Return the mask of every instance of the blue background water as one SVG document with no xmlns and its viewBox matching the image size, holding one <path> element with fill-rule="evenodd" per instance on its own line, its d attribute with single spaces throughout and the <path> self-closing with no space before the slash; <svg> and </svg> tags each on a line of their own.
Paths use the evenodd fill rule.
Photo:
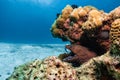
<svg viewBox="0 0 120 80">
<path fill-rule="evenodd" d="M 120 0 L 0 0 L 0 41 L 3 42 L 9 42 L 26 43 L 62 43 L 62 41 L 58 39 L 54 39 L 51 34 L 50 32 L 50 28 L 56 17 L 56 14 L 60 12 L 67 4 L 76 4 L 80 6 L 91 5 L 92 5 L 107 12 L 111 11 L 112 10 L 120 5 Z"/>
</svg>

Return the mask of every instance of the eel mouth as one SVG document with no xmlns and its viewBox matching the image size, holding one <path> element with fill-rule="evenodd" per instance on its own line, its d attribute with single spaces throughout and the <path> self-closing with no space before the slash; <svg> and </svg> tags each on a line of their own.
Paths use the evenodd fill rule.
<svg viewBox="0 0 120 80">
<path fill-rule="evenodd" d="M 68 53 L 70 55 L 66 57 L 62 60 L 66 62 L 71 62 L 74 58 L 74 57 L 78 56 L 71 51 L 72 46 L 70 45 L 66 45 L 65 48 L 66 53 Z"/>
<path fill-rule="evenodd" d="M 74 56 L 69 56 L 65 58 L 64 57 L 63 61 L 67 62 L 71 60 L 73 57 Z"/>
</svg>

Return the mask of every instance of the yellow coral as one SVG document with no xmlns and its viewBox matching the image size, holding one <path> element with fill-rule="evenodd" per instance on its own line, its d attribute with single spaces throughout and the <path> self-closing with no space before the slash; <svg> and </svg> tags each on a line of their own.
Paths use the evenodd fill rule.
<svg viewBox="0 0 120 80">
<path fill-rule="evenodd" d="M 79 9 L 74 9 L 72 13 L 71 12 L 70 17 L 74 17 L 77 21 L 79 19 L 78 10 Z"/>
<path fill-rule="evenodd" d="M 91 6 L 86 6 L 82 8 L 88 13 L 92 10 L 97 10 L 95 7 Z"/>
<path fill-rule="evenodd" d="M 110 34 L 111 42 L 114 44 L 120 45 L 120 19 L 116 19 L 113 23 L 112 22 Z"/>
<path fill-rule="evenodd" d="M 58 37 L 62 36 L 62 32 L 64 32 L 60 29 L 56 28 L 54 29 L 53 29 L 52 33 L 54 37 Z"/>
<path fill-rule="evenodd" d="M 62 15 L 60 16 L 66 20 L 68 18 L 70 14 L 73 10 L 73 8 L 69 5 L 67 5 L 62 11 Z"/>
<path fill-rule="evenodd" d="M 55 21 L 52 26 L 51 31 L 53 36 L 55 37 L 59 37 L 62 33 L 61 34 L 62 30 L 56 27 L 58 26 L 56 24 L 58 23 Z M 59 23 L 59 25 L 60 25 L 60 24 Z"/>
<path fill-rule="evenodd" d="M 70 13 L 74 10 L 73 9 L 70 5 L 68 5 L 62 10 L 62 14 L 66 13 L 66 12 Z"/>
<path fill-rule="evenodd" d="M 81 7 L 79 7 L 78 10 L 78 14 L 81 18 L 82 17 L 87 15 L 87 11 L 86 11 Z"/>
<path fill-rule="evenodd" d="M 69 16 L 73 9 L 70 5 L 68 5 L 62 10 L 62 14 L 58 17 L 56 21 L 53 22 L 55 23 L 53 23 L 51 31 L 52 31 L 56 28 L 62 28 L 65 21 Z M 56 33 L 56 30 L 55 31 Z"/>
<path fill-rule="evenodd" d="M 111 11 L 109 15 L 114 19 L 120 18 L 120 6 L 116 8 L 112 11 Z"/>
<path fill-rule="evenodd" d="M 65 19 L 63 18 L 59 18 L 56 20 L 56 24 L 58 28 L 62 28 L 65 21 Z"/>
<path fill-rule="evenodd" d="M 87 29 L 88 30 L 96 27 L 92 22 L 88 21 L 84 22 L 86 23 L 83 23 L 82 29 Z"/>
<path fill-rule="evenodd" d="M 89 15 L 88 20 L 89 20 L 95 24 L 97 26 L 103 25 L 102 24 L 103 19 L 104 20 L 100 11 L 96 10 L 91 10 L 89 13 Z"/>
</svg>

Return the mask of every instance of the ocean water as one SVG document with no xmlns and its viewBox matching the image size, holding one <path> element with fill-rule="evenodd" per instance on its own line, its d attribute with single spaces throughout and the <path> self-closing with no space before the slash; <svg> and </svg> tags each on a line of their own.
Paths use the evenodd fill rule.
<svg viewBox="0 0 120 80">
<path fill-rule="evenodd" d="M 10 76 L 14 69 L 14 67 L 16 67 L 20 65 L 31 61 L 37 59 L 41 59 L 45 58 L 49 56 L 57 56 L 61 53 L 64 53 L 65 52 L 64 48 L 65 44 L 39 44 L 41 45 L 35 44 L 21 44 L 5 43 L 0 43 L 0 80 L 4 80 L 8 77 Z"/>
<path fill-rule="evenodd" d="M 109 12 L 115 8 L 119 6 L 120 6 L 120 0 L 0 0 L 0 40 L 1 42 L 24 43 L 39 43 L 43 44 L 50 43 L 48 44 L 55 43 L 64 43 L 59 39 L 54 39 L 51 34 L 50 31 L 51 26 L 56 18 L 56 14 L 59 13 L 61 13 L 61 10 L 68 4 L 73 5 L 71 4 L 75 4 L 79 6 L 83 6 L 90 5 L 94 6 L 99 9 L 102 10 L 106 11 L 104 12 Z"/>
<path fill-rule="evenodd" d="M 101 10 L 104 10 L 105 12 L 109 12 L 120 5 L 120 0 L 0 0 L 0 80 L 4 80 L 13 72 L 14 68 L 15 67 L 20 65 L 38 58 L 41 59 L 42 59 L 49 56 L 57 56 L 61 53 L 63 53 L 65 52 L 64 47 L 66 43 L 62 42 L 62 40 L 54 38 L 52 36 L 50 32 L 50 30 L 51 26 L 56 18 L 56 14 L 59 13 L 61 13 L 61 10 L 68 4 L 72 5 L 73 4 L 77 4 L 75 5 L 82 6 L 91 5 Z"/>
</svg>

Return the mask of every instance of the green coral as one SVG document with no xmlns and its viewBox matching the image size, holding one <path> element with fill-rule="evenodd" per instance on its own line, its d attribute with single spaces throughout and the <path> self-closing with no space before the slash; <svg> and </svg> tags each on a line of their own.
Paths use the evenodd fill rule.
<svg viewBox="0 0 120 80">
<path fill-rule="evenodd" d="M 99 63 L 95 61 L 96 69 L 95 68 L 96 79 L 101 80 L 115 80 L 114 75 L 113 77 L 113 72 L 111 75 L 110 71 L 112 70 L 108 69 L 108 67 L 104 62 L 100 61 Z"/>
<path fill-rule="evenodd" d="M 111 46 L 110 53 L 113 55 L 120 55 L 120 46 L 115 44 L 112 44 Z"/>
</svg>

